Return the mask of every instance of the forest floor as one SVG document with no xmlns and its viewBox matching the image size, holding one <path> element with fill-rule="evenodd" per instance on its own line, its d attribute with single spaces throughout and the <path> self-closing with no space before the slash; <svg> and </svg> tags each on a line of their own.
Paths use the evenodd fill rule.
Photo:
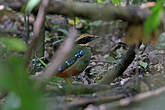
<svg viewBox="0 0 165 110">
<path fill-rule="evenodd" d="M 161 49 L 156 46 L 142 44 L 139 49 L 136 50 L 136 56 L 134 60 L 124 72 L 121 76 L 117 77 L 111 84 L 99 86 L 98 83 L 101 78 L 105 75 L 105 71 L 109 71 L 122 59 L 129 47 L 130 46 L 122 41 L 122 37 L 124 33 L 121 28 L 124 28 L 122 21 L 114 21 L 108 22 L 98 21 L 90 22 L 86 25 L 84 25 L 85 20 L 81 20 L 76 26 L 80 33 L 88 33 L 96 35 L 100 37 L 97 41 L 92 41 L 92 57 L 89 65 L 84 72 L 77 76 L 72 76 L 73 83 L 75 86 L 67 87 L 64 80 L 58 78 L 54 78 L 48 85 L 47 92 L 45 95 L 49 110 L 53 110 L 55 106 L 60 110 L 64 102 L 69 109 L 97 110 L 115 109 L 126 110 L 132 109 L 139 110 L 152 110 L 161 109 L 165 100 L 165 96 L 163 95 L 165 92 L 164 85 L 165 87 L 165 50 Z M 67 32 L 68 28 L 72 26 L 71 24 L 68 24 L 69 18 L 65 18 L 57 15 L 53 16 L 52 15 L 47 17 L 45 26 L 46 26 L 45 50 L 45 54 L 44 59 L 50 60 L 50 56 L 55 53 L 55 52 L 52 46 L 53 43 L 65 37 L 65 35 Z M 25 31 L 24 22 L 22 14 L 11 11 L 5 11 L 2 13 L 3 17 L 0 17 L 0 30 L 3 30 L 13 37 L 18 37 L 25 40 L 24 36 L 26 35 Z M 33 69 L 34 73 L 42 71 L 45 67 L 33 58 L 35 67 Z M 32 26 L 34 22 L 34 17 L 30 15 L 30 23 L 29 28 L 32 33 Z M 90 91 L 94 84 L 96 90 Z M 83 88 L 80 87 L 83 87 L 89 91 L 82 92 Z M 72 87 L 77 92 L 70 91 Z"/>
</svg>

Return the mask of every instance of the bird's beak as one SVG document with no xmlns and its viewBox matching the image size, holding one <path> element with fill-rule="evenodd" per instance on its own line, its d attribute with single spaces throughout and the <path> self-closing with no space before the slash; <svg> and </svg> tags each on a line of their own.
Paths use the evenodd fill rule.
<svg viewBox="0 0 165 110">
<path fill-rule="evenodd" d="M 93 40 L 100 38 L 99 36 L 95 36 L 94 35 Z"/>
</svg>

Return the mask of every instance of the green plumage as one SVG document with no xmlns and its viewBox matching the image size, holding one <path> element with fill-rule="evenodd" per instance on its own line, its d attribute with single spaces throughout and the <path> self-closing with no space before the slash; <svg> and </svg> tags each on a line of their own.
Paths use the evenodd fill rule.
<svg viewBox="0 0 165 110">
<path fill-rule="evenodd" d="M 92 35 L 88 34 L 84 34 L 80 36 L 75 40 L 75 44 L 72 48 L 72 49 L 65 59 L 63 64 L 61 65 L 59 65 L 58 69 L 59 73 L 56 75 L 60 77 L 66 78 L 70 76 L 78 74 L 84 71 L 84 70 L 88 65 L 90 61 L 91 57 L 91 49 L 92 48 L 88 47 L 90 42 L 95 39 L 99 37 Z"/>
<path fill-rule="evenodd" d="M 73 47 L 71 51 L 67 56 L 65 59 L 64 64 L 63 62 L 62 66 L 59 66 L 59 72 L 66 71 L 66 70 L 71 71 L 73 71 L 68 69 L 71 69 L 81 72 L 87 67 L 90 61 L 91 57 L 91 51 L 90 47 L 82 46 L 81 46 L 77 44 L 74 46 Z M 61 76 L 68 77 L 68 73 L 67 73 L 63 72 L 65 73 L 59 73 L 58 77 L 59 76 Z M 74 71 L 73 73 L 69 73 L 71 75 L 75 74 Z"/>
<path fill-rule="evenodd" d="M 81 49 L 83 51 L 83 55 L 79 58 L 77 60 L 73 65 L 71 65 L 73 68 L 78 69 L 81 71 L 83 71 L 88 65 L 90 61 L 91 57 L 91 49 L 92 48 L 83 46 L 77 45 L 75 46 L 74 46 L 72 50 L 69 54 L 67 58 L 70 58 L 71 59 L 75 57 L 74 55 L 80 51 Z"/>
</svg>

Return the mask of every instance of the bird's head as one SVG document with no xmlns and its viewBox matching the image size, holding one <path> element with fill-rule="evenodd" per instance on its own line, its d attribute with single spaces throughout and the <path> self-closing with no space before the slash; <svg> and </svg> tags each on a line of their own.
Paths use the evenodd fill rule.
<svg viewBox="0 0 165 110">
<path fill-rule="evenodd" d="M 83 46 L 90 46 L 90 43 L 97 38 L 98 38 L 100 37 L 90 34 L 83 34 L 79 36 L 75 41 L 75 43 L 80 45 Z"/>
</svg>

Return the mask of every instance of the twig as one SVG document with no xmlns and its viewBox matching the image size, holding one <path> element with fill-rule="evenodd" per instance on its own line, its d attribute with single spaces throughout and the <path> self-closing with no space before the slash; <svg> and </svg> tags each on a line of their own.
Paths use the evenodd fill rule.
<svg viewBox="0 0 165 110">
<path fill-rule="evenodd" d="M 122 99 L 119 101 L 118 101 L 113 105 L 116 106 L 126 106 L 134 102 L 138 102 L 151 97 L 159 95 L 164 92 L 165 92 L 165 86 L 163 87 L 162 87 L 158 89 L 154 90 L 139 94 L 134 97 L 133 97 Z"/>
<path fill-rule="evenodd" d="M 24 17 L 25 25 L 24 25 L 26 33 L 25 40 L 26 44 L 28 44 L 28 40 L 30 36 L 29 25 L 29 15 L 26 16 L 25 14 Z"/>
<path fill-rule="evenodd" d="M 36 21 L 34 23 L 33 31 L 34 35 L 33 35 L 31 43 L 30 43 L 27 51 L 26 58 L 25 66 L 28 67 L 32 56 L 33 50 L 33 48 L 34 50 L 38 41 L 41 28 L 43 25 L 45 17 L 45 12 L 47 5 L 48 7 L 49 0 L 43 0 L 40 6 L 37 16 Z"/>
<path fill-rule="evenodd" d="M 123 93 L 122 95 L 109 96 L 105 96 L 100 98 L 92 98 L 94 99 L 80 98 L 80 99 L 70 103 L 71 104 L 67 104 L 71 107 L 76 106 L 78 106 L 84 105 L 92 103 L 93 104 L 99 104 L 108 103 L 106 102 L 110 103 L 110 102 L 118 100 L 124 97 Z"/>
<path fill-rule="evenodd" d="M 98 60 L 91 60 L 91 62 L 97 62 L 95 63 L 100 62 L 112 64 L 116 64 L 116 62 L 114 61 L 106 61 L 102 60 L 104 61 Z"/>
<path fill-rule="evenodd" d="M 121 19 L 125 21 L 127 21 L 133 23 L 140 23 L 144 21 L 150 13 L 151 12 L 147 9 L 141 9 L 137 7 L 129 7 L 131 6 L 125 7 L 121 7 L 119 6 L 117 7 L 113 5 L 109 4 L 97 4 L 89 3 L 75 2 L 71 2 L 61 1 L 51 0 L 47 9 L 49 14 L 59 14 L 72 17 L 76 16 L 90 19 L 91 20 L 104 20 L 108 21 L 117 19 Z M 18 0 L 18 5 L 11 4 L 13 3 L 11 2 L 5 2 L 9 7 L 19 10 L 25 2 L 27 2 L 27 0 Z M 36 9 L 33 11 L 37 11 L 37 7 Z"/>
<path fill-rule="evenodd" d="M 53 85 L 47 85 L 46 88 L 46 92 L 48 92 L 52 91 L 54 93 L 59 96 L 60 95 L 68 95 L 73 94 L 71 95 L 75 94 L 73 95 L 87 94 L 96 92 L 104 90 L 104 91 L 110 89 L 111 91 L 112 87 L 108 85 L 101 85 L 95 84 L 91 85 L 77 84 L 73 84 L 71 85 L 64 85 L 60 88 Z"/>
<path fill-rule="evenodd" d="M 135 51 L 136 45 L 135 44 L 131 46 L 130 46 L 128 50 L 120 62 L 113 68 L 109 71 L 108 70 L 107 74 L 105 74 L 103 78 L 100 82 L 102 84 L 108 84 L 112 82 L 115 78 L 122 75 L 122 74 L 132 62 L 134 60 L 135 56 Z"/>
<path fill-rule="evenodd" d="M 37 77 L 34 78 L 37 79 L 37 87 L 39 83 L 39 86 L 41 82 L 44 82 L 48 80 L 53 76 L 55 76 L 59 73 L 58 72 L 57 70 L 59 65 L 63 63 L 65 56 L 69 53 L 72 48 L 72 46 L 74 42 L 74 40 L 77 36 L 77 31 L 73 28 L 69 30 L 69 33 L 66 40 L 65 39 L 64 43 L 62 43 L 60 47 L 57 51 L 53 57 L 53 58 L 48 66 L 45 71 L 41 72 L 41 74 Z"/>
</svg>

